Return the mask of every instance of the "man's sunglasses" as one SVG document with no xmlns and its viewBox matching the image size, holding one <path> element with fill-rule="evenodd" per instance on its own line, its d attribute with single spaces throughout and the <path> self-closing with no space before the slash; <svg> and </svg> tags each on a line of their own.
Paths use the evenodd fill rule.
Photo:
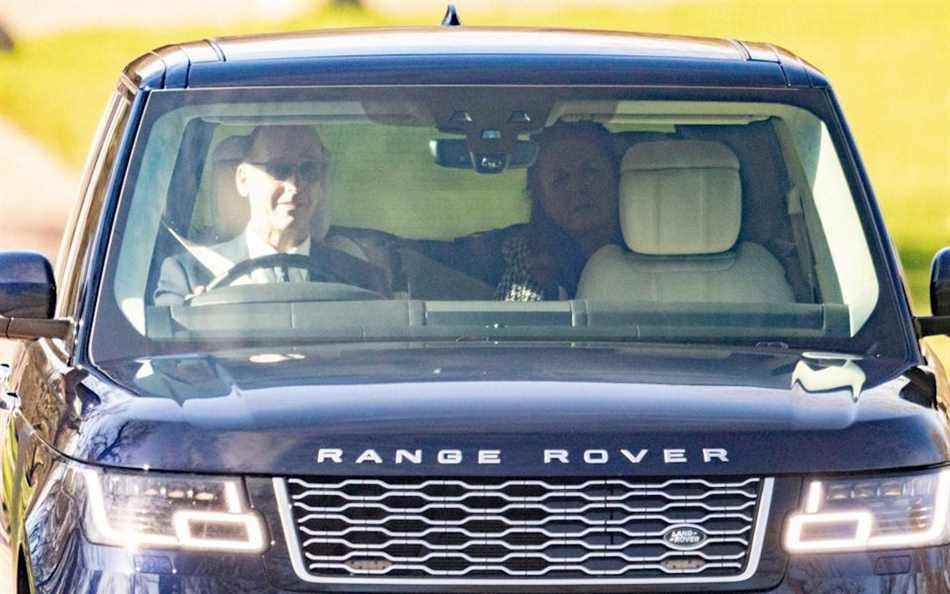
<svg viewBox="0 0 950 594">
<path fill-rule="evenodd" d="M 323 178 L 327 169 L 327 163 L 322 161 L 312 160 L 305 160 L 298 163 L 279 161 L 251 162 L 249 163 L 261 169 L 276 180 L 285 180 L 291 178 L 296 172 L 300 180 L 306 183 L 313 183 Z"/>
</svg>

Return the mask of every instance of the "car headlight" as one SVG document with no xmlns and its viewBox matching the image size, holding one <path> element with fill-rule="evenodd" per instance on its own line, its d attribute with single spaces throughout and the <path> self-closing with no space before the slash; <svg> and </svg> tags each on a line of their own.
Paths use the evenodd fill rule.
<svg viewBox="0 0 950 594">
<path fill-rule="evenodd" d="M 94 543 L 132 548 L 174 548 L 194 550 L 260 553 L 266 548 L 265 530 L 259 515 L 249 510 L 241 481 L 235 478 L 202 477 L 146 472 L 108 471 L 86 467 L 77 470 L 88 494 L 84 522 L 89 540 Z"/>
<path fill-rule="evenodd" d="M 789 517 L 785 531 L 785 549 L 791 553 L 843 552 L 930 546 L 944 544 L 950 541 L 948 529 L 948 513 L 950 509 L 950 469 L 908 475 L 883 477 L 863 477 L 823 481 L 814 479 L 806 488 L 803 509 Z"/>
</svg>

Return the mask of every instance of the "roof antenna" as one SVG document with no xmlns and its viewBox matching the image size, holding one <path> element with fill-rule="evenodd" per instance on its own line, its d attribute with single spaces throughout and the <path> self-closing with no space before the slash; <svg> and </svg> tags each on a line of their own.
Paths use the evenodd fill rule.
<svg viewBox="0 0 950 594">
<path fill-rule="evenodd" d="M 446 12 L 441 23 L 442 26 L 451 27 L 461 26 L 462 24 L 460 20 L 456 9 L 454 4 L 448 4 Z"/>
</svg>

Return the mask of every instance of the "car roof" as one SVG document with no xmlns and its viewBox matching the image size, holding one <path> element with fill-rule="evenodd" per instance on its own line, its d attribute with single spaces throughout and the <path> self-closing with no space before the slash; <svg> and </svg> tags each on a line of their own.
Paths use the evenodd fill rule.
<svg viewBox="0 0 950 594">
<path fill-rule="evenodd" d="M 769 44 L 742 42 L 737 40 L 606 31 L 560 29 L 441 27 L 339 29 L 210 39 L 161 47 L 131 62 L 123 74 L 138 88 L 163 88 L 337 84 L 473 83 L 496 84 L 538 83 L 559 84 L 626 84 L 732 86 L 826 86 L 823 75 L 790 52 Z"/>
</svg>

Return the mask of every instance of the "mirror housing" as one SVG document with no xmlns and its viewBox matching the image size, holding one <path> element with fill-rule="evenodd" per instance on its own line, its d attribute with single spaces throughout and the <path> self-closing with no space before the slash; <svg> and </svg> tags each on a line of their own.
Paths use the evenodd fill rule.
<svg viewBox="0 0 950 594">
<path fill-rule="evenodd" d="M 56 288 L 52 267 L 47 259 L 39 253 L 22 251 L 0 251 L 0 338 L 8 339 L 65 338 L 72 332 L 72 322 L 53 319 L 56 303 Z"/>
<path fill-rule="evenodd" d="M 950 248 L 944 248 L 935 255 L 932 263 L 931 272 L 930 295 L 932 315 L 928 317 L 919 317 L 914 320 L 918 336 L 922 338 L 927 336 L 944 335 L 950 336 Z"/>
<path fill-rule="evenodd" d="M 950 316 L 950 246 L 937 252 L 933 260 L 931 270 L 930 297 L 932 314 L 935 316 Z"/>
<path fill-rule="evenodd" d="M 465 139 L 449 139 L 443 138 L 430 140 L 430 152 L 435 163 L 442 167 L 458 169 L 473 169 L 479 173 L 500 173 L 506 169 L 525 168 L 530 167 L 535 162 L 540 148 L 536 142 L 519 140 L 515 141 L 510 150 L 506 151 L 499 148 L 496 152 L 486 153 L 473 153 Z"/>
<path fill-rule="evenodd" d="M 0 251 L 0 316 L 11 318 L 53 319 L 56 302 L 56 290 L 52 267 L 47 259 L 39 253 L 23 251 Z"/>
</svg>

